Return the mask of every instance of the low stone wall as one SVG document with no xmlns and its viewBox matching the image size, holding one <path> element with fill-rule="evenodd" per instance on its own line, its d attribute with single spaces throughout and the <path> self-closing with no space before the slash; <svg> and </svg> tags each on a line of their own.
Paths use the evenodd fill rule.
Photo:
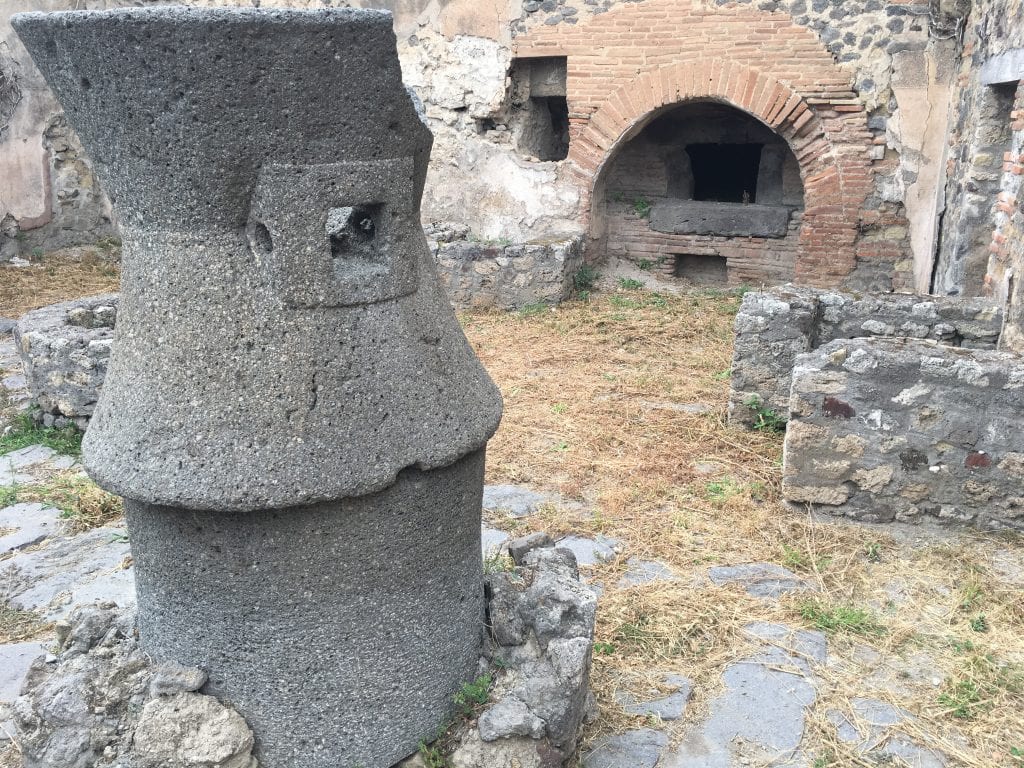
<svg viewBox="0 0 1024 768">
<path fill-rule="evenodd" d="M 816 509 L 872 522 L 935 520 L 944 523 L 973 525 L 983 529 L 1024 529 L 1024 436 L 1018 423 L 1024 406 L 1024 357 L 1004 352 L 949 347 L 934 341 L 906 339 L 856 339 L 834 341 L 796 358 L 784 451 L 783 494 L 790 502 L 812 505 Z"/>
<path fill-rule="evenodd" d="M 503 309 L 516 309 L 539 303 L 555 304 L 569 297 L 573 290 L 574 276 L 583 263 L 583 235 L 562 240 L 516 244 L 496 244 L 468 240 L 468 228 L 453 226 L 436 226 L 428 230 L 428 243 L 434 256 L 438 272 L 455 308 L 492 307 Z"/>
<path fill-rule="evenodd" d="M 106 372 L 112 344 L 119 295 L 107 294 L 53 305 L 27 313 L 17 322 L 14 331 L 16 345 L 23 364 L 27 386 L 40 410 L 43 425 L 62 427 L 72 424 L 84 429 L 97 401 Z"/>
<path fill-rule="evenodd" d="M 989 300 L 978 298 L 966 299 L 898 294 L 857 295 L 785 285 L 767 290 L 746 293 L 735 321 L 736 336 L 728 417 L 732 423 L 752 424 L 756 412 L 746 404 L 754 398 L 765 408 L 784 416 L 787 410 L 790 394 L 791 374 L 797 355 L 811 351 L 834 340 L 864 337 L 887 337 L 929 339 L 953 347 L 995 349 L 1002 326 L 1002 311 Z"/>
</svg>

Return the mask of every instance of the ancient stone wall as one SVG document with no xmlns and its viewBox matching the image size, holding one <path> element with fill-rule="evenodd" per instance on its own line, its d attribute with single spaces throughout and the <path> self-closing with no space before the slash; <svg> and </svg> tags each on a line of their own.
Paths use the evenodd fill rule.
<svg viewBox="0 0 1024 768">
<path fill-rule="evenodd" d="M 583 263 L 582 236 L 563 241 L 514 244 L 506 242 L 474 242 L 466 240 L 466 228 L 452 227 L 428 230 L 428 241 L 440 277 L 453 304 L 459 309 L 482 307 L 517 309 L 541 303 L 556 304 L 569 297 L 573 291 L 575 275 Z"/>
<path fill-rule="evenodd" d="M 736 337 L 732 373 L 729 410 L 730 420 L 740 424 L 754 424 L 758 408 L 767 409 L 784 418 L 789 406 L 792 376 L 797 357 L 835 340 L 863 337 L 902 337 L 931 340 L 951 348 L 956 347 L 994 349 L 998 341 L 1003 318 L 1000 309 L 988 299 L 959 299 L 892 294 L 857 295 L 815 290 L 790 285 L 765 291 L 747 292 L 735 321 Z"/>
<path fill-rule="evenodd" d="M 784 455 L 783 494 L 789 501 L 834 514 L 872 522 L 932 520 L 950 524 L 968 524 L 987 529 L 1024 529 L 1024 441 L 1017 423 L 1024 400 L 1024 359 L 1014 354 L 985 350 L 955 349 L 934 341 L 910 339 L 837 340 L 796 358 Z"/>
<path fill-rule="evenodd" d="M 119 295 L 108 294 L 75 301 L 60 303 L 29 312 L 20 319 L 14 330 L 16 344 L 24 367 L 26 382 L 44 425 L 62 427 L 72 423 L 84 429 L 96 406 L 106 373 L 112 346 Z"/>
<path fill-rule="evenodd" d="M 564 240 L 588 231 L 588 257 L 612 253 L 667 264 L 679 253 L 723 259 L 733 284 L 782 280 L 860 290 L 929 289 L 936 247 L 949 257 L 941 292 L 974 292 L 985 269 L 995 200 L 999 158 L 989 151 L 1003 140 L 984 127 L 1001 103 L 978 99 L 978 71 L 990 57 L 1019 44 L 1020 0 L 916 0 L 511 0 L 449 0 L 345 0 L 342 4 L 392 9 L 405 79 L 420 97 L 436 142 L 423 205 L 424 222 L 456 222 L 469 228 L 467 242 Z M 794 151 L 805 188 L 805 208 L 789 236 L 768 243 L 732 236 L 696 240 L 653 230 L 617 201 L 606 173 L 617 154 L 653 117 L 678 104 L 704 98 L 732 104 L 770 126 Z M 107 208 L 71 137 L 62 136 L 55 105 L 22 55 L 3 18 L 0 22 L 0 121 L 11 123 L 0 139 L 0 247 L 6 255 L 110 233 Z M 530 66 L 560 66 L 564 80 L 543 92 L 530 80 Z M 70 0 L 17 0 L 3 10 L 68 7 Z M 946 150 L 953 158 L 941 242 L 937 224 L 947 177 Z M 156 0 L 90 0 L 75 7 L 151 4 Z M 283 5 L 319 8 L 329 0 L 284 0 Z M 203 5 L 249 4 L 242 0 L 190 0 Z M 564 118 L 569 142 L 565 159 L 558 135 Z M 563 117 L 543 99 L 564 99 Z M 947 148 L 950 122 L 957 130 Z"/>
<path fill-rule="evenodd" d="M 109 203 L 103 194 L 74 132 L 67 126 L 59 106 L 11 28 L 8 20 L 14 12 L 32 10 L 56 10 L 77 5 L 66 0 L 12 0 L 0 6 L 0 264 L 18 256 L 25 258 L 41 252 L 74 244 L 92 243 L 115 235 Z"/>
</svg>

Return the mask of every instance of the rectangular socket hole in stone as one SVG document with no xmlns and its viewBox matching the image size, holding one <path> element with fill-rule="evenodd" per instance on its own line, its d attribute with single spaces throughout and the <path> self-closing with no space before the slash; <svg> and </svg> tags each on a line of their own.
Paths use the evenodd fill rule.
<svg viewBox="0 0 1024 768">
<path fill-rule="evenodd" d="M 696 284 L 722 286 L 726 285 L 728 276 L 727 261 L 726 257 L 715 255 L 689 254 L 674 254 L 675 263 L 673 275 L 679 278 L 684 278 Z"/>
<path fill-rule="evenodd" d="M 354 272 L 383 272 L 386 266 L 381 263 L 380 250 L 378 244 L 383 208 L 379 202 L 354 206 L 339 207 L 328 209 L 326 230 L 329 241 L 332 260 L 336 271 L 341 276 Z"/>
</svg>

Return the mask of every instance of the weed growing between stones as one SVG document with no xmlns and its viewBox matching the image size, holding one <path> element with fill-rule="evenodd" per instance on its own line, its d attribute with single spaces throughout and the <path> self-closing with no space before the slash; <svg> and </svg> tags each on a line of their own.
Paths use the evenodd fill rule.
<svg viewBox="0 0 1024 768">
<path fill-rule="evenodd" d="M 81 452 L 81 444 L 83 433 L 72 427 L 61 429 L 42 427 L 28 414 L 22 413 L 15 416 L 13 422 L 0 433 L 0 455 L 32 445 L 43 445 L 60 454 L 72 456 L 79 456 Z"/>
<path fill-rule="evenodd" d="M 760 397 L 752 396 L 744 403 L 754 414 L 753 428 L 760 431 L 765 431 L 781 433 L 785 433 L 787 420 L 774 410 L 766 406 Z"/>
<path fill-rule="evenodd" d="M 838 633 L 847 633 L 857 635 L 885 635 L 886 629 L 869 611 L 848 605 L 828 605 L 816 600 L 809 600 L 802 603 L 799 607 L 800 616 L 817 629 L 833 634 Z"/>
<path fill-rule="evenodd" d="M 491 674 L 482 674 L 472 681 L 464 683 L 458 692 L 453 696 L 454 716 L 440 726 L 434 738 L 429 742 L 421 742 L 417 753 L 425 768 L 450 768 L 449 756 L 458 744 L 460 733 L 464 726 L 479 715 L 488 701 L 494 678 Z"/>
</svg>

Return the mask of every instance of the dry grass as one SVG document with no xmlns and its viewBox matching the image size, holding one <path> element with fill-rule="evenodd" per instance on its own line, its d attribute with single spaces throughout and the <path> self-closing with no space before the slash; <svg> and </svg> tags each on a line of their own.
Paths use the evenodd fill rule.
<svg viewBox="0 0 1024 768">
<path fill-rule="evenodd" d="M 123 503 L 121 498 L 102 489 L 85 475 L 77 471 L 68 471 L 52 476 L 41 482 L 16 487 L 16 502 L 41 502 L 61 510 L 64 533 L 73 535 L 110 524 L 121 519 L 123 515 Z"/>
<path fill-rule="evenodd" d="M 825 714 L 833 708 L 849 713 L 849 698 L 866 695 L 891 701 L 917 717 L 916 725 L 905 730 L 949 754 L 957 765 L 983 768 L 1024 766 L 1010 751 L 1024 748 L 1024 694 L 1016 676 L 1024 666 L 1024 600 L 1021 589 L 992 570 L 997 559 L 1024 574 L 1024 550 L 1018 540 L 978 534 L 891 535 L 891 529 L 820 520 L 786 507 L 779 499 L 781 436 L 733 429 L 725 424 L 735 296 L 709 292 L 671 298 L 643 291 L 623 291 L 545 312 L 463 315 L 465 332 L 505 396 L 503 426 L 489 445 L 488 482 L 513 482 L 558 492 L 569 503 L 545 507 L 533 519 L 493 521 L 513 532 L 604 534 L 621 540 L 624 554 L 668 563 L 678 580 L 618 589 L 625 558 L 597 568 L 593 575 L 605 588 L 599 606 L 593 678 L 602 713 L 587 738 L 642 723 L 615 703 L 614 692 L 657 689 L 660 673 L 674 671 L 694 678 L 697 690 L 686 719 L 698 718 L 715 692 L 722 668 L 751 649 L 741 627 L 754 620 L 784 621 L 796 626 L 829 626 L 830 663 L 821 672 L 821 694 L 811 714 L 805 748 L 824 766 L 867 765 L 836 738 Z M 776 562 L 799 572 L 821 588 L 813 604 L 797 595 L 776 603 L 754 600 L 736 588 L 714 588 L 705 576 L 710 563 Z M 689 413 L 679 405 L 706 404 L 707 413 Z"/>
<path fill-rule="evenodd" d="M 47 633 L 52 625 L 42 620 L 40 616 L 34 612 L 15 608 L 5 601 L 0 601 L 0 644 L 23 642 L 37 638 Z"/>
<path fill-rule="evenodd" d="M 28 311 L 54 303 L 100 294 L 117 291 L 119 286 L 119 265 L 116 259 L 120 248 L 110 242 L 92 247 L 77 247 L 55 252 L 33 259 L 30 267 L 0 266 L 0 317 L 17 318 Z"/>
</svg>

